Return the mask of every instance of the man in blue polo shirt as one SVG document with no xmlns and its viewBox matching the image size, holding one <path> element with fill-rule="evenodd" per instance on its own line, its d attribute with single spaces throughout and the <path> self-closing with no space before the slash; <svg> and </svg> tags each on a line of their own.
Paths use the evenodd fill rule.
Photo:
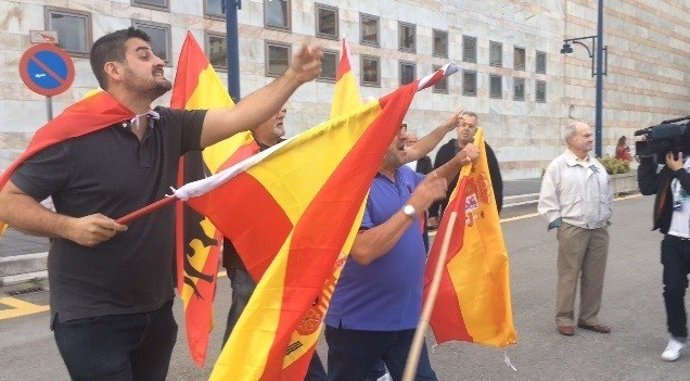
<svg viewBox="0 0 690 381">
<path fill-rule="evenodd" d="M 447 183 L 458 173 L 460 167 L 478 157 L 479 152 L 476 146 L 469 144 L 445 165 L 424 177 L 403 164 L 407 161 L 405 149 L 406 133 L 403 129 L 390 145 L 378 173 L 371 186 L 361 227 L 335 290 L 326 318 L 326 339 L 329 346 L 328 359 L 328 381 L 363 381 L 374 365 L 382 358 L 394 380 L 401 380 L 407 357 L 421 312 L 425 259 L 426 255 L 419 224 L 419 215 L 435 201 L 446 196 Z M 424 345 L 417 373 L 416 380 L 437 380 Z"/>
</svg>

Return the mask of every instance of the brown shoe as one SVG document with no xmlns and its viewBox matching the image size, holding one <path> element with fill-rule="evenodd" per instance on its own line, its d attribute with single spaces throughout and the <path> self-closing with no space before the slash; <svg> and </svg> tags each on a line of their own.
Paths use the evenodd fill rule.
<svg viewBox="0 0 690 381">
<path fill-rule="evenodd" d="M 568 336 L 573 336 L 574 334 L 574 327 L 572 326 L 558 326 L 558 331 L 561 335 Z"/>
<path fill-rule="evenodd" d="M 587 325 L 580 323 L 578 323 L 578 327 L 584 329 L 590 330 L 599 333 L 608 333 L 612 332 L 610 327 L 603 324 L 591 325 Z"/>
</svg>

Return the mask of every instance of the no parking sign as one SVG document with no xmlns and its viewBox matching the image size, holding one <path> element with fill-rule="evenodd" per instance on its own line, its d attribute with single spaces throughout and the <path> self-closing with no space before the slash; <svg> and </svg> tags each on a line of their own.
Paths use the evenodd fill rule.
<svg viewBox="0 0 690 381">
<path fill-rule="evenodd" d="M 51 44 L 39 44 L 30 48 L 22 55 L 19 66 L 21 78 L 28 88 L 37 93 L 43 95 L 50 97 L 61 93 L 68 89 L 73 82 L 75 73 L 74 65 L 72 59 L 63 49 Z"/>
</svg>

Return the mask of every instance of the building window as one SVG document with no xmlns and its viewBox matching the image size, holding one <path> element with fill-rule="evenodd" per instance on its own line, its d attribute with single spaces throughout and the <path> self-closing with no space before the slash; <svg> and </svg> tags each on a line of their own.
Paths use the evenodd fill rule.
<svg viewBox="0 0 690 381">
<path fill-rule="evenodd" d="M 447 77 L 444 77 L 436 83 L 433 87 L 433 92 L 440 93 L 448 93 L 448 86 Z M 432 68 L 434 72 L 441 69 L 443 67 L 439 65 L 433 65 Z"/>
<path fill-rule="evenodd" d="M 490 74 L 490 97 L 493 98 L 501 99 L 502 97 L 502 76 L 493 74 Z"/>
<path fill-rule="evenodd" d="M 416 30 L 416 25 L 402 22 L 399 22 L 399 50 L 401 51 L 414 53 L 416 48 L 415 38 Z"/>
<path fill-rule="evenodd" d="M 536 102 L 543 103 L 547 102 L 546 101 L 546 81 L 540 80 L 536 80 Z"/>
<path fill-rule="evenodd" d="M 205 15 L 216 18 L 221 18 L 225 19 L 225 8 L 224 4 L 225 0 L 204 0 L 204 11 Z"/>
<path fill-rule="evenodd" d="M 288 68 L 290 63 L 291 48 L 289 45 L 275 42 L 266 41 L 266 76 L 275 77 L 282 75 Z"/>
<path fill-rule="evenodd" d="M 337 74 L 338 52 L 331 50 L 323 50 L 322 67 L 322 71 L 318 79 L 322 81 L 329 82 L 333 82 L 336 80 Z"/>
<path fill-rule="evenodd" d="M 379 18 L 376 16 L 360 13 L 361 37 L 360 42 L 364 45 L 379 47 Z"/>
<path fill-rule="evenodd" d="M 492 66 L 496 66 L 501 67 L 502 65 L 502 43 L 493 41 L 490 41 L 490 65 Z"/>
<path fill-rule="evenodd" d="M 525 79 L 523 78 L 514 78 L 514 100 L 519 101 L 524 101 L 525 97 L 524 95 L 525 91 Z"/>
<path fill-rule="evenodd" d="M 514 69 L 517 70 L 524 71 L 525 69 L 525 62 L 526 56 L 525 49 L 516 47 L 514 49 Z"/>
<path fill-rule="evenodd" d="M 132 0 L 130 5 L 140 7 L 156 9 L 161 10 L 169 10 L 169 5 L 168 0 Z"/>
<path fill-rule="evenodd" d="M 362 69 L 361 84 L 367 86 L 371 86 L 380 87 L 380 59 L 377 57 L 361 55 L 361 67 Z"/>
<path fill-rule="evenodd" d="M 317 3 L 316 6 L 317 11 L 316 26 L 316 35 L 320 37 L 337 40 L 339 34 L 338 29 L 339 23 L 338 12 L 337 8 Z"/>
<path fill-rule="evenodd" d="M 416 64 L 412 62 L 401 61 L 399 65 L 400 83 L 401 86 L 411 83 L 416 79 Z"/>
<path fill-rule="evenodd" d="M 170 25 L 160 24 L 146 21 L 133 20 L 133 26 L 143 31 L 151 38 L 150 45 L 155 55 L 164 60 L 167 65 L 172 64 L 171 41 L 171 29 Z"/>
<path fill-rule="evenodd" d="M 463 96 L 476 96 L 477 91 L 477 73 L 474 71 L 463 71 Z"/>
<path fill-rule="evenodd" d="M 90 13 L 64 9 L 48 7 L 45 14 L 46 20 L 46 29 L 57 32 L 59 42 L 58 46 L 70 53 L 79 56 L 88 56 L 92 44 L 91 19 Z"/>
<path fill-rule="evenodd" d="M 463 62 L 476 63 L 477 49 L 476 42 L 476 38 L 468 36 L 463 36 Z"/>
<path fill-rule="evenodd" d="M 545 52 L 537 51 L 536 54 L 536 73 L 541 74 L 546 74 L 546 54 Z"/>
<path fill-rule="evenodd" d="M 226 37 L 222 35 L 207 33 L 205 41 L 206 45 L 205 50 L 210 63 L 217 70 L 222 70 L 224 71 L 228 69 Z"/>
<path fill-rule="evenodd" d="M 432 54 L 437 57 L 448 58 L 448 33 L 445 31 L 435 30 L 434 28 L 433 33 L 433 48 Z"/>
<path fill-rule="evenodd" d="M 291 29 L 290 18 L 290 0 L 264 0 L 265 26 L 274 28 L 287 29 Z"/>
</svg>

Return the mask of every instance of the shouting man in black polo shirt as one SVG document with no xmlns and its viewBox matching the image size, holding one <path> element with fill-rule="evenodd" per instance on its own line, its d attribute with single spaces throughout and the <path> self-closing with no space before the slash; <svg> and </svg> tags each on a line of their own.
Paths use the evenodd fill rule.
<svg viewBox="0 0 690 381">
<path fill-rule="evenodd" d="M 241 131 L 253 128 L 273 116 L 300 85 L 317 77 L 321 70 L 321 49 L 315 46 L 301 47 L 283 76 L 246 98 L 233 109 L 186 111 L 158 107 L 152 110 L 151 103 L 172 87 L 164 75 L 164 63 L 151 49 L 149 36 L 137 29 L 130 28 L 105 35 L 93 44 L 90 55 L 92 70 L 105 92 L 69 108 L 40 132 L 69 130 L 70 134 L 51 134 L 64 137 L 61 141 L 31 145 L 17 166 L 13 165 L 0 179 L 0 219 L 23 231 L 53 238 L 48 263 L 51 297 L 51 319 L 58 347 L 73 380 L 165 380 L 177 330 L 171 308 L 174 294 L 171 266 L 173 255 L 173 208 L 163 209 L 137 220 L 127 227 L 117 223 L 114 219 L 162 198 L 176 180 L 179 156 L 188 151 L 201 149 Z M 57 213 L 40 206 L 38 201 L 52 195 Z M 97 125 L 97 121 L 119 113 L 124 116 L 113 124 Z M 78 121 L 77 115 L 88 115 Z"/>
</svg>

